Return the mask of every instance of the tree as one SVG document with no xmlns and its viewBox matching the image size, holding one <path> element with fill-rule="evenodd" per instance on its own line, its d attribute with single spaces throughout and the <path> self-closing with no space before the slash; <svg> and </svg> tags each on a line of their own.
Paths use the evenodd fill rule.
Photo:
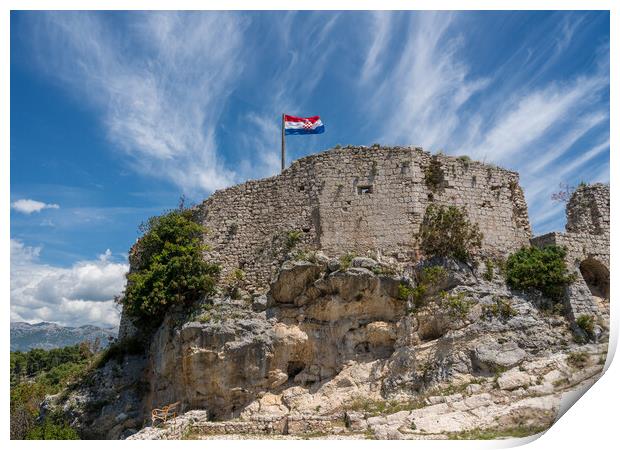
<svg viewBox="0 0 620 450">
<path fill-rule="evenodd" d="M 560 190 L 551 194 L 551 198 L 554 202 L 563 203 L 567 203 L 571 197 L 575 190 L 575 186 L 570 186 L 566 183 L 559 183 Z"/>
<path fill-rule="evenodd" d="M 174 305 L 190 305 L 201 297 L 213 291 L 216 279 L 219 274 L 219 265 L 206 262 L 203 255 L 209 248 L 202 243 L 204 230 L 196 220 L 192 210 L 178 209 L 162 216 L 150 218 L 140 229 L 145 233 L 134 248 L 130 257 L 132 270 L 127 276 L 127 286 L 124 294 L 119 300 L 127 313 L 137 319 L 143 325 L 147 327 L 159 325 L 168 309 Z"/>
</svg>

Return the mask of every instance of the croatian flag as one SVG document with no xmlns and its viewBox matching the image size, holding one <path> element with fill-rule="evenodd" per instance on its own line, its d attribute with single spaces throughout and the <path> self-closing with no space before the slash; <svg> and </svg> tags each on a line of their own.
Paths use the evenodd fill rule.
<svg viewBox="0 0 620 450">
<path fill-rule="evenodd" d="M 306 118 L 284 115 L 284 126 L 286 135 L 315 134 L 319 134 L 324 132 L 325 128 L 319 117 L 321 116 L 315 116 Z"/>
</svg>

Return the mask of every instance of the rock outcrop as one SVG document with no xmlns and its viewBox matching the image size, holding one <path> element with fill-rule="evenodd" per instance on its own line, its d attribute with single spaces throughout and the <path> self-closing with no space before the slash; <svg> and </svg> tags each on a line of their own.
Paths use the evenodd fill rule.
<svg viewBox="0 0 620 450">
<path fill-rule="evenodd" d="M 349 243 L 340 251 L 334 250 L 347 237 L 332 229 L 325 235 L 320 229 L 329 222 L 300 200 L 311 233 L 283 244 L 273 237 L 274 251 L 254 243 L 241 246 L 225 259 L 226 264 L 247 267 L 255 274 L 231 298 L 222 284 L 217 294 L 196 304 L 192 311 L 170 311 L 152 337 L 148 336 L 145 354 L 110 359 L 84 383 L 48 400 L 45 410 L 60 409 L 84 437 L 148 439 L 279 436 L 369 438 L 450 438 L 483 431 L 499 435 L 530 434 L 545 430 L 556 419 L 563 394 L 589 386 L 601 374 L 606 352 L 608 298 L 595 297 L 590 289 L 567 293 L 568 302 L 588 304 L 599 328 L 588 344 L 576 334 L 574 314 L 550 310 L 539 293 L 511 291 L 499 270 L 484 263 L 499 255 L 501 233 L 494 233 L 492 243 L 471 265 L 448 259 L 416 258 L 414 250 L 385 252 L 380 248 L 352 255 L 351 248 L 382 242 L 394 251 L 398 244 L 377 227 L 359 243 Z M 446 165 L 442 196 L 454 188 L 457 196 L 477 186 L 485 176 L 497 201 L 511 209 L 501 227 L 511 227 L 505 250 L 512 251 L 529 239 L 529 223 L 515 175 L 491 170 L 472 162 L 479 177 L 458 191 L 458 171 L 467 170 L 461 160 L 458 170 Z M 361 158 L 348 164 L 366 167 L 373 160 L 366 150 L 347 156 L 344 150 L 333 156 L 303 162 L 280 179 L 257 185 L 233 188 L 231 195 L 258 197 L 283 182 L 297 186 L 293 175 L 305 167 L 297 194 L 316 199 L 324 212 L 327 195 L 310 178 L 329 169 L 331 159 Z M 254 199 L 226 217 L 215 219 L 219 196 L 208 205 L 206 222 L 225 230 L 209 236 L 220 256 L 250 224 L 238 220 L 256 213 Z M 412 151 L 398 150 L 390 160 L 388 152 L 376 150 L 379 158 L 388 158 L 391 165 L 375 167 L 376 187 L 389 187 L 388 175 L 419 174 L 420 168 L 407 163 Z M 151 424 L 151 410 L 179 401 L 182 414 L 172 424 Z M 126 316 L 123 338 L 141 337 Z M 357 199 L 377 226 L 369 200 Z M 604 230 L 600 223 L 588 218 L 588 230 Z M 423 280 L 428 269 L 436 273 L 431 283 Z M 431 159 L 414 151 L 415 156 L 428 165 Z M 576 226 L 581 223 L 577 213 L 570 221 Z M 259 281 L 271 273 L 269 283 Z M 401 220 L 392 218 L 389 227 Z"/>
</svg>

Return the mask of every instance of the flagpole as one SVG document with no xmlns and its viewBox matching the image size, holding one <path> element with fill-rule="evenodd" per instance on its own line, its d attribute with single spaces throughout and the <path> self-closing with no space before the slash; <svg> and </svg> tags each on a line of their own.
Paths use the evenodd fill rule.
<svg viewBox="0 0 620 450">
<path fill-rule="evenodd" d="M 285 116 L 283 112 L 282 116 L 281 127 L 281 168 L 282 172 L 284 171 L 285 167 Z"/>
</svg>

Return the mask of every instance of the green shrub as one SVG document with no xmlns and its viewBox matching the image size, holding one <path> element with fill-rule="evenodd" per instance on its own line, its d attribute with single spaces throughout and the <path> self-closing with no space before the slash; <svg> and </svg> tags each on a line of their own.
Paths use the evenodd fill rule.
<svg viewBox="0 0 620 450">
<path fill-rule="evenodd" d="M 428 266 L 423 268 L 418 276 L 418 280 L 415 287 L 411 287 L 406 284 L 402 283 L 399 286 L 399 291 L 398 295 L 401 300 L 412 300 L 414 308 L 422 308 L 425 304 L 425 297 L 430 287 L 435 286 L 443 281 L 447 275 L 445 268 L 441 266 Z M 414 313 L 414 310 L 409 311 Z"/>
<path fill-rule="evenodd" d="M 189 305 L 205 295 L 213 292 L 216 277 L 219 273 L 219 266 L 205 261 L 202 253 L 209 249 L 202 242 L 204 229 L 195 219 L 191 210 L 178 209 L 159 217 L 152 218 L 140 227 L 144 234 L 137 244 L 130 258 L 134 270 L 127 275 L 127 285 L 124 295 L 119 300 L 128 314 L 138 319 L 145 326 L 158 326 L 169 308 L 174 305 Z"/>
<path fill-rule="evenodd" d="M 482 305 L 482 316 L 487 319 L 491 319 L 492 317 L 496 317 L 502 321 L 506 321 L 517 314 L 517 312 L 512 306 L 512 302 L 508 299 L 495 297 L 494 302 L 488 305 Z"/>
<path fill-rule="evenodd" d="M 449 294 L 444 291 L 440 291 L 440 298 L 441 300 L 440 305 L 449 315 L 451 317 L 455 319 L 465 319 L 471 308 L 473 302 L 465 298 L 465 293 L 461 292 L 453 294 Z"/>
<path fill-rule="evenodd" d="M 567 251 L 561 247 L 551 245 L 542 248 L 534 247 L 524 247 L 509 257 L 506 264 L 506 282 L 514 289 L 526 289 L 533 288 L 538 290 L 549 298 L 557 301 L 561 299 L 566 286 L 574 280 L 573 276 L 568 273 L 564 259 Z"/>
<path fill-rule="evenodd" d="M 339 260 L 340 264 L 340 270 L 344 270 L 348 269 L 351 265 L 352 261 L 356 256 L 357 255 L 351 252 L 349 252 L 345 254 L 340 256 Z"/>
<path fill-rule="evenodd" d="M 286 237 L 285 246 L 287 250 L 290 250 L 294 248 L 301 239 L 303 233 L 299 230 L 292 230 L 287 233 Z"/>
<path fill-rule="evenodd" d="M 483 277 L 486 281 L 490 281 L 489 282 L 493 280 L 494 272 L 494 264 L 492 260 L 487 259 L 485 262 L 485 271 L 483 275 Z"/>
<path fill-rule="evenodd" d="M 409 299 L 412 294 L 413 289 L 406 284 L 404 283 L 400 283 L 398 287 L 398 298 L 401 300 L 405 301 Z"/>
<path fill-rule="evenodd" d="M 590 337 L 592 337 L 594 333 L 594 318 L 590 315 L 583 314 L 576 318 L 576 322 L 577 326 L 585 333 Z"/>
<path fill-rule="evenodd" d="M 37 423 L 39 415 L 40 405 L 47 395 L 57 394 L 70 382 L 81 378 L 83 374 L 93 359 L 92 345 L 84 343 L 50 350 L 34 349 L 26 352 L 11 352 L 10 424 L 10 439 L 53 439 L 77 438 L 77 434 L 63 424 L 59 418 L 52 419 L 50 414 L 48 421 L 42 424 Z"/>
<path fill-rule="evenodd" d="M 436 285 L 442 282 L 446 279 L 447 275 L 447 270 L 442 266 L 436 265 L 434 266 L 427 266 L 423 268 L 420 274 L 419 279 L 419 283 L 428 286 Z"/>
<path fill-rule="evenodd" d="M 464 209 L 453 206 L 439 206 L 432 204 L 427 207 L 419 232 L 420 247 L 426 256 L 451 257 L 466 262 L 471 259 L 471 253 L 481 247 L 483 236 L 477 224 L 471 224 Z"/>
<path fill-rule="evenodd" d="M 440 162 L 436 156 L 433 156 L 430 161 L 429 165 L 425 168 L 424 173 L 424 178 L 426 186 L 433 192 L 437 191 L 441 186 L 444 179 L 444 175 L 442 167 Z"/>
<path fill-rule="evenodd" d="M 81 344 L 48 350 L 38 349 L 32 349 L 27 352 L 10 352 L 10 361 L 11 385 L 19 383 L 23 378 L 37 376 L 54 369 L 65 364 L 83 364 L 92 357 L 94 353 L 90 346 L 96 346 L 85 342 Z"/>
</svg>

